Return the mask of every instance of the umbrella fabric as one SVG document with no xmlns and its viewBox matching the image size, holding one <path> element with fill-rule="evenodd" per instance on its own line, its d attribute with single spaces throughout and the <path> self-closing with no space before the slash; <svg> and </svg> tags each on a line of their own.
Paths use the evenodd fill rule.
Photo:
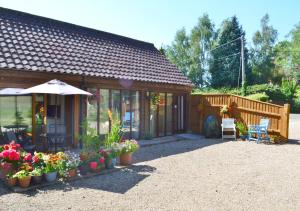
<svg viewBox="0 0 300 211">
<path fill-rule="evenodd" d="M 5 88 L 1 90 L 0 91 L 0 95 L 21 95 L 21 93 L 19 93 L 25 89 L 19 88 Z"/>
<path fill-rule="evenodd" d="M 52 80 L 43 84 L 38 85 L 21 91 L 22 94 L 28 94 L 35 93 L 48 94 L 67 95 L 92 95 L 91 93 L 87 92 L 76 87 L 70 85 L 64 82 L 55 79 L 53 80 Z"/>
</svg>

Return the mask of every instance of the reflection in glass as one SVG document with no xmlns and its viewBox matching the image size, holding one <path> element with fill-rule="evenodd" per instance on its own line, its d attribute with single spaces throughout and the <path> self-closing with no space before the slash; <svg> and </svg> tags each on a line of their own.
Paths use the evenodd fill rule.
<svg viewBox="0 0 300 211">
<path fill-rule="evenodd" d="M 132 94 L 131 98 L 132 102 L 132 134 L 132 138 L 137 139 L 139 138 L 139 130 L 140 120 L 139 103 L 139 92 L 137 91 L 133 91 Z"/>
<path fill-rule="evenodd" d="M 165 132 L 165 108 L 166 102 L 165 97 L 165 93 L 160 93 L 159 96 L 160 96 L 159 107 L 159 118 L 158 116 L 159 120 L 159 136 L 164 136 Z"/>
<path fill-rule="evenodd" d="M 167 102 L 166 119 L 167 117 L 166 122 L 166 129 L 167 135 L 171 135 L 172 133 L 172 109 L 173 99 L 173 95 L 169 93 L 167 95 Z"/>
<path fill-rule="evenodd" d="M 109 90 L 107 89 L 100 89 L 99 109 L 99 134 L 107 134 L 109 131 L 109 117 L 108 113 L 109 109 Z"/>
<path fill-rule="evenodd" d="M 87 103 L 87 120 L 90 126 L 95 129 L 97 130 L 97 102 L 99 98 L 99 93 L 97 89 L 88 89 L 88 93 L 89 92 L 94 95 L 90 96 L 88 96 Z"/>
<path fill-rule="evenodd" d="M 126 138 L 130 138 L 130 119 L 131 121 L 130 113 L 131 115 L 130 108 L 130 91 L 126 90 L 123 90 L 122 93 L 122 122 L 124 134 L 125 139 Z"/>
<path fill-rule="evenodd" d="M 120 120 L 121 111 L 120 106 L 120 90 L 111 90 L 111 96 L 112 94 L 111 100 L 112 100 L 111 104 L 112 106 L 112 110 L 113 118 L 119 120 Z"/>
<path fill-rule="evenodd" d="M 157 105 L 154 105 L 151 99 L 150 100 L 150 133 L 151 137 L 156 137 L 157 135 Z"/>
</svg>

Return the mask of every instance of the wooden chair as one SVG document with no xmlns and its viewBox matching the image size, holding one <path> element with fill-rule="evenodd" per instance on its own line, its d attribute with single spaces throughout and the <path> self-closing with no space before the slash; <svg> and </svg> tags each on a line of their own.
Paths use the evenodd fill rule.
<svg viewBox="0 0 300 211">
<path fill-rule="evenodd" d="M 257 144 L 263 140 L 267 140 L 265 141 L 270 142 L 270 139 L 268 135 L 269 119 L 261 119 L 259 125 L 248 125 L 248 129 L 249 141 L 251 140 L 255 140 Z"/>
<path fill-rule="evenodd" d="M 232 118 L 224 118 L 223 117 L 221 126 L 222 128 L 222 140 L 224 140 L 226 138 L 232 138 L 236 140 L 236 126 L 234 122 L 234 119 Z M 230 132 L 234 134 L 228 135 L 229 134 L 224 134 L 226 131 L 226 133 Z"/>
</svg>

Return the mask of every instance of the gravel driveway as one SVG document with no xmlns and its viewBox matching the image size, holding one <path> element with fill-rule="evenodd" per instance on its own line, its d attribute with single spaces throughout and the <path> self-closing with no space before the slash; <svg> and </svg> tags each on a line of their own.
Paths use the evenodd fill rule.
<svg viewBox="0 0 300 211">
<path fill-rule="evenodd" d="M 300 146 L 296 144 L 274 145 L 268 145 L 245 142 L 223 142 L 215 140 L 202 140 L 194 141 L 188 140 L 178 142 L 151 146 L 142 148 L 135 156 L 136 164 L 131 168 L 111 174 L 73 182 L 69 184 L 56 186 L 25 194 L 8 193 L 4 188 L 0 186 L 0 210 L 114 210 L 273 210 L 300 210 Z"/>
</svg>

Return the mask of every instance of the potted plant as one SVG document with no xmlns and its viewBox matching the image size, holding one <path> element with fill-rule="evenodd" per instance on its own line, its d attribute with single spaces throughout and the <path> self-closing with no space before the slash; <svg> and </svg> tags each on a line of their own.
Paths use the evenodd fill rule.
<svg viewBox="0 0 300 211">
<path fill-rule="evenodd" d="M 78 167 L 80 163 L 80 159 L 78 154 L 71 152 L 67 152 L 65 153 L 67 156 L 67 160 L 65 164 L 66 164 L 67 176 L 69 177 L 73 177 L 77 176 L 77 167 Z"/>
<path fill-rule="evenodd" d="M 39 168 L 36 168 L 31 172 L 32 180 L 35 184 L 40 184 L 42 181 L 43 169 Z"/>
<path fill-rule="evenodd" d="M 14 176 L 14 173 L 13 172 L 9 172 L 6 176 L 6 183 L 10 186 L 15 186 L 17 182 L 17 178 L 12 176 Z"/>
<path fill-rule="evenodd" d="M 237 130 L 238 128 L 240 138 L 244 141 L 247 139 L 248 135 L 247 127 L 241 122 L 237 122 L 236 125 Z"/>
<path fill-rule="evenodd" d="M 120 164 L 126 166 L 126 165 L 130 165 L 132 162 L 132 154 L 136 151 L 138 150 L 139 146 L 136 140 L 126 140 L 120 143 L 121 154 L 120 157 Z"/>
<path fill-rule="evenodd" d="M 5 178 L 8 173 L 13 171 L 17 168 L 21 161 L 20 145 L 15 143 L 14 141 L 9 144 L 7 144 L 1 147 L 0 150 L 0 167 L 1 171 L 0 178 Z"/>
<path fill-rule="evenodd" d="M 31 176 L 29 171 L 23 170 L 18 171 L 17 173 L 15 173 L 13 177 L 18 179 L 18 184 L 19 182 L 20 187 L 25 188 L 29 187 L 31 180 Z"/>
<path fill-rule="evenodd" d="M 105 158 L 105 168 L 109 169 L 114 168 L 117 162 L 117 159 L 116 159 L 119 155 L 120 154 L 119 145 L 118 143 L 115 143 L 108 149 L 101 148 L 100 150 L 100 154 Z"/>
<path fill-rule="evenodd" d="M 95 159 L 89 163 L 90 170 L 95 173 L 99 173 L 100 172 L 104 169 L 105 169 L 105 158 L 101 156 L 99 159 Z"/>
<path fill-rule="evenodd" d="M 59 156 L 56 154 L 44 154 L 43 159 L 45 163 L 44 174 L 45 178 L 47 182 L 52 182 L 56 180 L 58 171 L 58 166 Z"/>
</svg>

